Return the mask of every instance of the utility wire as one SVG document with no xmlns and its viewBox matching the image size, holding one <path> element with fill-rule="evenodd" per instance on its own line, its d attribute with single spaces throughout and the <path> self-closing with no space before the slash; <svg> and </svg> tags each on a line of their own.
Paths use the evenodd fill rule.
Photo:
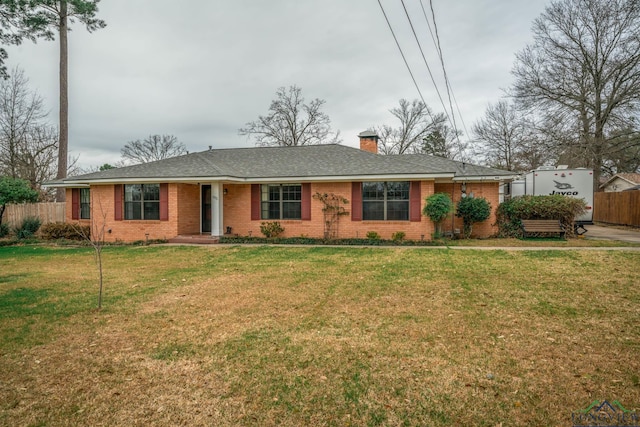
<svg viewBox="0 0 640 427">
<path fill-rule="evenodd" d="M 455 130 L 455 125 L 450 116 L 448 112 L 431 70 L 426 59 L 425 55 L 414 27 L 407 9 L 405 5 L 404 0 L 401 0 L 402 5 L 417 43 L 423 59 L 428 71 L 430 77 L 435 89 L 439 99 L 442 105 L 446 116 L 451 124 Z"/>
<path fill-rule="evenodd" d="M 404 54 L 389 20 L 380 0 L 378 0 L 378 3 L 384 16 L 393 37 L 411 77 L 414 84 L 422 101 L 427 107 L 426 109 L 432 121 L 432 122 L 436 122 L 431 112 L 428 107 L 411 69 Z"/>
<path fill-rule="evenodd" d="M 434 9 L 432 0 L 430 0 L 430 6 L 433 23 L 435 30 L 435 37 L 429 20 L 427 16 L 423 1 L 424 0 L 420 0 L 420 2 L 425 20 L 427 24 L 431 37 L 438 53 L 442 68 L 446 84 L 450 107 L 455 123 L 455 116 L 451 102 L 451 98 L 452 96 L 465 133 L 468 137 L 469 134 L 464 119 L 462 115 L 450 81 L 446 69 L 443 57 Z"/>
</svg>

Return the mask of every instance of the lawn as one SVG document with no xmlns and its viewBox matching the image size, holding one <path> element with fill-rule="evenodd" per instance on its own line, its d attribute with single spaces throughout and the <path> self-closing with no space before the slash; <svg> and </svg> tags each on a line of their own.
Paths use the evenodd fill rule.
<svg viewBox="0 0 640 427">
<path fill-rule="evenodd" d="M 50 426 L 70 425 L 111 426 L 188 425 L 367 425 L 494 426 L 571 425 L 571 414 L 587 407 L 595 400 L 619 401 L 627 409 L 640 411 L 640 252 L 593 250 L 532 251 L 308 247 L 108 247 L 104 249 L 105 293 L 102 311 L 97 311 L 97 274 L 91 248 L 0 247 L 0 426 Z"/>
</svg>

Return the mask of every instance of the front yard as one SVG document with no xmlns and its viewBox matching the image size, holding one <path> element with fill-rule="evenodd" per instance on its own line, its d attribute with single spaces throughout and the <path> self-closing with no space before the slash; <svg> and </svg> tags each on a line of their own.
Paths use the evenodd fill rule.
<svg viewBox="0 0 640 427">
<path fill-rule="evenodd" d="M 598 400 L 619 401 L 627 410 L 640 410 L 640 252 L 592 250 L 532 251 L 308 247 L 108 247 L 104 249 L 105 294 L 103 311 L 97 311 L 97 274 L 91 248 L 0 247 L 0 425 L 124 425 L 486 425 L 571 425 L 571 415 Z"/>
</svg>

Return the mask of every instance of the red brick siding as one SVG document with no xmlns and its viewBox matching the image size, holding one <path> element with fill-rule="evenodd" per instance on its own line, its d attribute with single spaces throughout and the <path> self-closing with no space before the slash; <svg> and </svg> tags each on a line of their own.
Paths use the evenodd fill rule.
<svg viewBox="0 0 640 427">
<path fill-rule="evenodd" d="M 114 220 L 114 185 L 91 185 L 91 216 L 93 220 L 102 221 L 104 217 L 106 229 L 112 230 L 104 236 L 107 241 L 128 241 L 145 240 L 147 233 L 149 239 L 167 239 L 180 234 L 199 233 L 201 212 L 200 197 L 200 186 L 193 184 L 168 184 L 168 221 Z M 351 214 L 339 217 L 338 236 L 342 238 L 365 237 L 368 231 L 374 231 L 386 239 L 391 238 L 392 234 L 399 231 L 405 232 L 407 239 L 430 239 L 434 229 L 433 223 L 423 215 L 419 221 L 351 221 Z M 232 227 L 232 233 L 244 236 L 261 236 L 260 229 L 261 220 L 251 220 L 251 184 L 246 184 L 224 186 L 228 193 L 223 196 L 224 217 L 223 228 Z M 301 236 L 320 237 L 324 235 L 322 203 L 312 198 L 311 203 L 311 221 L 293 220 L 279 221 L 285 229 L 284 237 L 292 237 Z M 474 236 L 485 237 L 493 234 L 498 230 L 493 226 L 499 198 L 499 182 L 467 183 L 467 193 L 472 192 L 478 197 L 484 197 L 492 204 L 492 216 L 482 223 L 474 225 Z M 420 212 L 424 206 L 426 197 L 436 192 L 444 192 L 453 196 L 454 203 L 460 200 L 460 184 L 436 184 L 432 181 L 420 181 Z M 345 206 L 346 211 L 351 212 L 352 185 L 349 181 L 341 183 L 311 183 L 311 194 L 319 193 L 333 193 L 345 197 L 350 203 Z M 445 220 L 443 227 L 446 232 L 455 228 L 462 229 L 462 220 L 457 218 Z M 72 189 L 67 189 L 66 221 L 72 222 Z M 106 213 L 106 217 L 100 213 Z"/>
<path fill-rule="evenodd" d="M 466 194 L 474 193 L 474 197 L 484 197 L 491 205 L 491 214 L 490 218 L 482 222 L 473 224 L 472 237 L 488 237 L 497 233 L 496 218 L 495 213 L 499 203 L 499 182 L 490 182 L 466 183 Z M 437 183 L 435 186 L 435 192 L 440 193 L 445 193 L 451 196 L 455 205 L 461 198 L 461 184 L 457 183 Z M 463 220 L 452 214 L 448 219 L 443 222 L 443 231 L 453 231 L 456 229 L 462 231 L 463 227 Z"/>
<path fill-rule="evenodd" d="M 428 219 L 423 217 L 420 222 L 400 221 L 351 221 L 351 214 L 339 217 L 338 236 L 343 238 L 354 237 L 365 237 L 368 231 L 375 231 L 380 234 L 382 238 L 391 238 L 392 234 L 398 231 L 405 231 L 407 239 L 429 239 L 433 231 L 433 225 Z M 234 234 L 243 235 L 262 236 L 260 232 L 260 225 L 263 220 L 251 220 L 251 185 L 229 185 L 228 194 L 224 196 L 224 227 L 231 226 Z M 291 220 L 278 220 L 285 230 L 283 237 L 295 237 L 303 235 L 310 237 L 323 237 L 324 233 L 323 204 L 315 199 L 311 200 L 311 221 Z M 319 193 L 334 193 L 344 197 L 351 202 L 344 207 L 350 213 L 352 209 L 351 200 L 351 182 L 343 183 L 311 183 L 311 194 Z M 433 193 L 433 181 L 420 182 L 422 197 L 420 210 L 423 206 L 425 197 Z"/>
</svg>

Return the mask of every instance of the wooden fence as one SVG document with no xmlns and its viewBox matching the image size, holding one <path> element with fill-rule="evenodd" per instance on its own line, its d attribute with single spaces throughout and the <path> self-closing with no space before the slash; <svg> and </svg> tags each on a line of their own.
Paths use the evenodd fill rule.
<svg viewBox="0 0 640 427">
<path fill-rule="evenodd" d="M 50 203 L 18 204 L 19 205 L 13 204 L 7 205 L 3 218 L 2 224 L 7 224 L 11 227 L 18 227 L 26 217 L 36 217 L 40 219 L 42 224 L 54 222 L 65 222 L 65 202 L 52 202 Z"/>
<path fill-rule="evenodd" d="M 640 191 L 626 191 L 622 192 L 597 192 L 594 196 L 594 221 L 612 224 L 633 226 L 640 227 Z"/>
</svg>

